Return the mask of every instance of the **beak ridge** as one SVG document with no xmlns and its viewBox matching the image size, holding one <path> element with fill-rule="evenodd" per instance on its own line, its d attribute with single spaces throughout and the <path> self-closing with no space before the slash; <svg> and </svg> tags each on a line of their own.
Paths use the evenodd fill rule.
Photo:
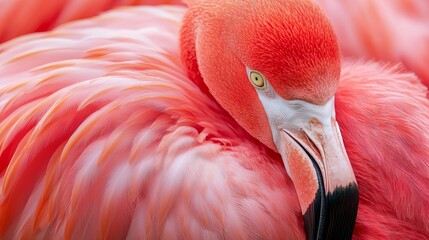
<svg viewBox="0 0 429 240">
<path fill-rule="evenodd" d="M 281 152 L 286 168 L 295 185 L 304 219 L 307 239 L 351 239 L 356 219 L 359 194 L 354 174 L 351 165 L 344 147 L 338 125 L 333 117 L 328 124 L 324 124 L 316 118 L 312 118 L 306 124 L 297 130 L 292 130 L 282 129 L 280 134 Z"/>
</svg>

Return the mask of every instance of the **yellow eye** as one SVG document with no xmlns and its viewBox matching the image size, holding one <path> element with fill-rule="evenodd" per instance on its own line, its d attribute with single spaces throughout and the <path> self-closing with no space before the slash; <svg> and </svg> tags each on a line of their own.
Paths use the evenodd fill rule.
<svg viewBox="0 0 429 240">
<path fill-rule="evenodd" d="M 254 85 L 259 88 L 263 88 L 265 84 L 265 80 L 263 76 L 259 73 L 255 71 L 252 71 L 250 74 L 250 79 L 253 84 Z"/>
</svg>

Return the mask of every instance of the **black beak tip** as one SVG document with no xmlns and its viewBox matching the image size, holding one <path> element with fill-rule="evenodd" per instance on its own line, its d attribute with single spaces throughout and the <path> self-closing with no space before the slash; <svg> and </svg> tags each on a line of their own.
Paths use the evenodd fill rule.
<svg viewBox="0 0 429 240">
<path fill-rule="evenodd" d="M 307 239 L 351 239 L 353 232 L 357 214 L 359 197 L 358 187 L 357 187 L 356 183 L 351 183 L 344 187 L 338 187 L 332 192 L 328 192 L 325 196 L 324 192 L 323 185 L 318 185 L 320 186 L 314 200 L 303 215 Z"/>
</svg>

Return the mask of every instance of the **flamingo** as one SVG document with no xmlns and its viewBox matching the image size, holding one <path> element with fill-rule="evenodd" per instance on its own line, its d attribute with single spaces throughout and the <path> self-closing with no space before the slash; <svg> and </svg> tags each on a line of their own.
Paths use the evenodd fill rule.
<svg viewBox="0 0 429 240">
<path fill-rule="evenodd" d="M 243 238 L 290 239 L 344 237 L 367 238 L 424 239 L 429 236 L 429 225 L 426 221 L 429 211 L 429 166 L 427 160 L 429 152 L 429 105 L 426 89 L 415 75 L 396 65 L 358 60 L 340 60 L 339 50 L 333 30 L 323 12 L 311 1 L 268 1 L 254 2 L 244 10 L 245 1 L 219 1 L 197 0 L 191 2 L 190 9 L 174 6 L 123 8 L 95 18 L 67 24 L 50 32 L 25 36 L 5 43 L 0 48 L 0 236 L 7 239 L 22 238 L 113 239 L 134 238 L 218 238 L 239 239 Z M 356 196 L 359 188 L 359 206 Z"/>
</svg>

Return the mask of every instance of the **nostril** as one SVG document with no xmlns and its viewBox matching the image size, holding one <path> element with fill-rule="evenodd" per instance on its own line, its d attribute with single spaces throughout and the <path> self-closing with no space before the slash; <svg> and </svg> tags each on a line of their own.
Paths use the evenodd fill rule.
<svg viewBox="0 0 429 240">
<path fill-rule="evenodd" d="M 305 131 L 302 131 L 298 136 L 305 144 L 306 145 L 310 147 L 311 148 L 306 150 L 312 151 L 314 155 L 312 156 L 315 156 L 320 159 L 322 159 L 322 155 L 319 149 L 314 142 Z"/>
<path fill-rule="evenodd" d="M 305 139 L 310 147 L 311 147 L 311 149 L 317 156 L 317 157 L 321 158 L 322 156 L 319 150 L 312 140 L 310 139 L 308 135 L 304 134 L 305 135 Z"/>
</svg>

